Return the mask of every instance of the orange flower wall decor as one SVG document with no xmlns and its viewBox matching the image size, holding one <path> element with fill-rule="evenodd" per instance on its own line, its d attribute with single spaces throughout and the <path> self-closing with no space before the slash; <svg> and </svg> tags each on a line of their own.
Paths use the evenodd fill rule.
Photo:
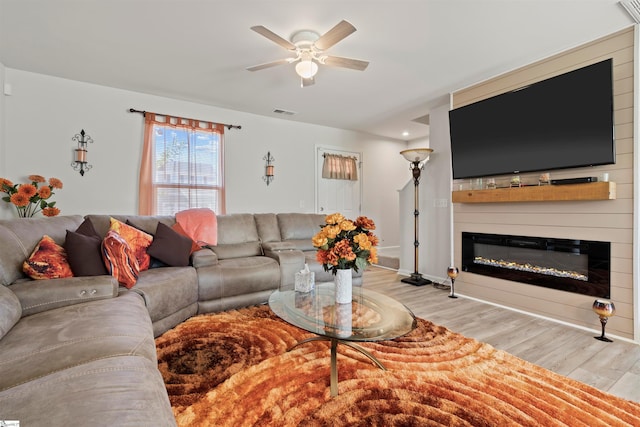
<svg viewBox="0 0 640 427">
<path fill-rule="evenodd" d="M 331 271 L 334 275 L 338 269 L 349 269 L 353 268 L 356 272 L 360 269 L 364 269 L 372 263 L 378 263 L 376 247 L 379 243 L 378 238 L 370 231 L 375 229 L 375 223 L 370 219 L 361 215 L 354 221 L 347 219 L 340 213 L 335 213 L 325 217 L 326 223 L 312 239 L 313 244 L 317 249 L 316 259 L 322 264 L 325 271 Z"/>
<path fill-rule="evenodd" d="M 60 211 L 55 205 L 56 201 L 50 201 L 51 196 L 55 194 L 53 189 L 63 189 L 63 182 L 56 178 L 49 178 L 48 183 L 45 178 L 39 175 L 30 175 L 27 179 L 31 182 L 20 184 L 14 184 L 9 180 L 4 178 L 0 178 L 0 191 L 8 194 L 2 200 L 15 206 L 19 217 L 23 218 L 32 217 L 40 211 L 45 216 L 51 217 L 59 215 Z"/>
</svg>

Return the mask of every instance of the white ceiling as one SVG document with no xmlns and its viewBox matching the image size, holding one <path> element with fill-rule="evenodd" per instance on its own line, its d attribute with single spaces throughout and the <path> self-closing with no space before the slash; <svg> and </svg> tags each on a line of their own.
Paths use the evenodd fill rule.
<svg viewBox="0 0 640 427">
<path fill-rule="evenodd" d="M 445 103 L 449 92 L 627 27 L 634 22 L 616 0 L 196 0 L 0 0 L 0 62 L 7 67 L 264 115 L 365 132 L 399 140 L 410 140 L 427 136 L 429 126 L 412 121 L 429 113 L 431 107 Z M 310 29 L 323 34 L 344 18 L 353 24 L 358 30 L 329 50 L 329 54 L 371 61 L 366 71 L 321 67 L 314 86 L 302 88 L 291 64 L 249 73 L 244 68 L 289 56 L 284 49 L 249 29 L 260 24 L 287 39 L 297 30 Z M 273 113 L 274 108 L 297 112 L 291 117 Z"/>
</svg>

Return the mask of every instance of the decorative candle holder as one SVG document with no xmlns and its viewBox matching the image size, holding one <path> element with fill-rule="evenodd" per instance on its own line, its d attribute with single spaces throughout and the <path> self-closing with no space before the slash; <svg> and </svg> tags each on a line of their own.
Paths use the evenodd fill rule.
<svg viewBox="0 0 640 427">
<path fill-rule="evenodd" d="M 74 151 L 75 153 L 74 160 L 71 164 L 72 168 L 80 173 L 81 176 L 84 176 L 85 172 L 92 168 L 92 165 L 88 164 L 87 159 L 87 143 L 93 143 L 93 139 L 82 129 L 80 133 L 76 135 L 71 139 L 77 143 L 77 147 Z"/>
<path fill-rule="evenodd" d="M 611 342 L 613 341 L 605 336 L 605 327 L 607 323 L 609 317 L 612 317 L 615 313 L 615 306 L 612 301 L 596 299 L 593 304 L 592 308 L 594 312 L 598 315 L 601 323 L 602 329 L 601 335 L 593 338 L 606 342 Z"/>
<path fill-rule="evenodd" d="M 451 292 L 449 296 L 449 298 L 459 298 L 455 295 L 454 286 L 455 280 L 458 276 L 459 272 L 458 268 L 454 266 L 450 266 L 447 270 L 447 274 L 451 281 Z"/>
<path fill-rule="evenodd" d="M 263 177 L 263 179 L 266 183 L 267 186 L 273 181 L 274 177 L 274 167 L 273 163 L 276 159 L 271 155 L 270 150 L 263 158 L 264 161 L 265 159 L 265 173 Z"/>
</svg>

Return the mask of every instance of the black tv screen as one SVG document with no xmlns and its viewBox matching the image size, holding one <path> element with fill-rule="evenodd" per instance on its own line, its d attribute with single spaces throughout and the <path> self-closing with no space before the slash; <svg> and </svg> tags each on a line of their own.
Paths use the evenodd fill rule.
<svg viewBox="0 0 640 427">
<path fill-rule="evenodd" d="M 613 117 L 612 59 L 604 61 L 535 83 L 516 90 L 449 111 L 453 178 L 456 179 L 611 164 L 615 163 L 615 147 Z"/>
</svg>

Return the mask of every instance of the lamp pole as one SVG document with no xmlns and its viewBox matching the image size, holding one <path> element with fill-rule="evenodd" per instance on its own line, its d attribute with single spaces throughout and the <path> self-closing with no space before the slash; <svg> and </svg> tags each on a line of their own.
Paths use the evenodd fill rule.
<svg viewBox="0 0 640 427">
<path fill-rule="evenodd" d="M 404 150 L 400 153 L 410 162 L 410 166 L 414 183 L 414 271 L 410 277 L 401 279 L 401 282 L 410 284 L 416 286 L 421 286 L 433 283 L 428 279 L 424 278 L 419 271 L 419 185 L 422 166 L 422 162 L 428 159 L 432 149 L 423 148 L 423 149 Z"/>
</svg>

